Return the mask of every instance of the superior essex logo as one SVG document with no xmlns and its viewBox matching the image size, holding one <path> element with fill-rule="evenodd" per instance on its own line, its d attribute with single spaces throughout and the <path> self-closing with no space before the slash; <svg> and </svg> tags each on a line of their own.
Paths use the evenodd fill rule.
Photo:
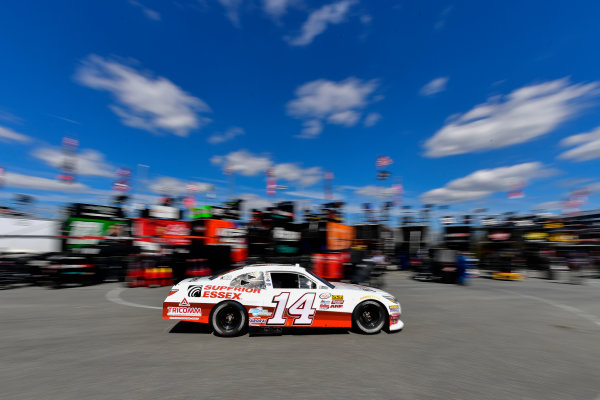
<svg viewBox="0 0 600 400">
<path fill-rule="evenodd" d="M 233 292 L 256 293 L 261 293 L 261 289 L 255 288 L 244 288 L 224 286 L 210 285 L 203 286 L 202 297 L 213 298 L 219 298 L 236 299 L 241 300 L 240 296 L 243 293 L 233 293 Z"/>
<path fill-rule="evenodd" d="M 202 286 L 200 285 L 193 285 L 188 288 L 188 296 L 191 297 L 201 297 L 202 290 Z"/>
</svg>

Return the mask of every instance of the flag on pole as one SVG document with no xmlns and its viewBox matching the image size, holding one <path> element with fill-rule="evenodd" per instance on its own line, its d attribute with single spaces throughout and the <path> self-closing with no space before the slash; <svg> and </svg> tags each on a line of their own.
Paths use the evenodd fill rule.
<svg viewBox="0 0 600 400">
<path fill-rule="evenodd" d="M 392 188 L 394 196 L 394 201 L 395 205 L 401 205 L 403 200 L 402 196 L 404 191 L 403 186 L 401 183 L 397 183 L 392 186 Z"/>
<path fill-rule="evenodd" d="M 588 195 L 591 193 L 589 189 L 583 188 L 583 189 L 574 190 L 570 194 L 567 200 L 564 202 L 563 209 L 575 211 L 578 211 L 579 208 L 587 203 Z"/>
<path fill-rule="evenodd" d="M 190 193 L 196 193 L 200 191 L 200 190 L 199 186 L 193 183 L 190 183 L 186 185 L 186 191 Z"/>
<path fill-rule="evenodd" d="M 76 139 L 71 138 L 67 137 L 63 137 L 62 142 L 63 148 L 67 150 L 76 150 L 79 144 L 79 141 Z"/>
<path fill-rule="evenodd" d="M 118 168 L 116 171 L 116 176 L 121 177 L 129 177 L 131 174 L 131 170 L 128 168 Z"/>
<path fill-rule="evenodd" d="M 63 137 L 62 142 L 62 153 L 63 157 L 60 165 L 61 173 L 56 177 L 60 180 L 65 182 L 70 183 L 74 182 L 75 178 L 76 162 L 76 154 L 79 141 L 75 139 L 67 137 Z"/>
<path fill-rule="evenodd" d="M 188 209 L 191 209 L 195 204 L 195 196 L 193 195 L 186 195 L 183 201 L 184 206 Z"/>
<path fill-rule="evenodd" d="M 126 180 L 119 180 L 117 181 L 115 181 L 112 186 L 113 190 L 118 191 L 126 191 L 130 190 L 130 187 Z"/>
<path fill-rule="evenodd" d="M 332 181 L 334 178 L 334 173 L 330 171 L 326 171 L 324 174 L 324 185 L 325 199 L 328 200 L 332 200 L 333 198 Z"/>
<path fill-rule="evenodd" d="M 508 191 L 507 198 L 511 199 L 522 198 L 524 197 L 524 193 L 523 190 L 513 190 L 509 192 Z"/>
<path fill-rule="evenodd" d="M 276 180 L 274 174 L 273 168 L 269 167 L 266 171 L 267 181 L 266 194 L 269 196 L 275 196 L 277 187 Z"/>
<path fill-rule="evenodd" d="M 118 168 L 115 174 L 116 175 L 116 179 L 112 186 L 113 190 L 120 191 L 124 192 L 130 190 L 131 188 L 129 181 L 131 174 L 131 170 L 127 168 Z"/>
<path fill-rule="evenodd" d="M 376 160 L 376 167 L 379 168 L 391 165 L 392 163 L 393 165 L 393 160 L 388 156 L 378 156 Z"/>
<path fill-rule="evenodd" d="M 384 180 L 388 179 L 391 175 L 391 172 L 387 171 L 379 170 L 381 171 L 377 171 L 377 180 Z"/>
<path fill-rule="evenodd" d="M 507 198 L 512 199 L 523 198 L 524 196 L 524 191 L 521 189 L 527 185 L 524 181 L 513 186 L 509 192 L 507 194 Z"/>
</svg>

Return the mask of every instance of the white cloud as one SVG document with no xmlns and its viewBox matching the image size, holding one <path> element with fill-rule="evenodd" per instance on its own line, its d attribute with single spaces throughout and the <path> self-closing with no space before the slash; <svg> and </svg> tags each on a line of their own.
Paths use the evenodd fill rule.
<svg viewBox="0 0 600 400">
<path fill-rule="evenodd" d="M 357 188 L 354 193 L 368 197 L 393 197 L 395 193 L 393 188 L 389 187 L 385 187 L 373 185 L 369 185 Z"/>
<path fill-rule="evenodd" d="M 363 123 L 365 127 L 371 127 L 377 124 L 380 119 L 383 118 L 381 114 L 374 112 L 370 112 L 365 118 Z"/>
<path fill-rule="evenodd" d="M 362 205 L 360 204 L 347 204 L 344 208 L 344 212 L 348 214 L 357 215 L 363 215 L 366 213 L 365 212 Z"/>
<path fill-rule="evenodd" d="M 365 81 L 352 77 L 339 82 L 322 79 L 309 82 L 297 88 L 295 92 L 296 97 L 287 103 L 286 108 L 287 114 L 295 118 L 304 119 L 304 128 L 301 137 L 316 137 L 322 130 L 322 121 L 325 120 L 329 123 L 347 126 L 353 126 L 357 124 L 361 115 L 360 111 L 373 101 L 372 95 L 378 86 L 376 80 Z"/>
<path fill-rule="evenodd" d="M 250 193 L 244 193 L 239 196 L 239 198 L 243 199 L 242 207 L 242 213 L 247 214 L 253 209 L 264 209 L 273 205 L 273 202 L 261 197 L 258 195 Z"/>
<path fill-rule="evenodd" d="M 560 124 L 574 117 L 584 106 L 582 100 L 598 93 L 598 82 L 571 85 L 567 79 L 560 79 L 517 89 L 504 98 L 494 97 L 450 121 L 425 143 L 427 157 L 440 157 L 499 148 L 525 142 L 552 131 Z"/>
<path fill-rule="evenodd" d="M 548 201 L 546 202 L 540 203 L 535 206 L 534 209 L 539 210 L 559 210 L 563 208 L 564 202 L 560 201 Z"/>
<path fill-rule="evenodd" d="M 105 160 L 103 154 L 95 150 L 87 149 L 77 153 L 74 158 L 75 162 L 75 175 L 106 177 L 115 177 L 116 168 Z M 33 156 L 43 161 L 47 164 L 55 168 L 60 169 L 65 159 L 63 152 L 59 148 L 53 147 L 36 148 L 32 153 Z"/>
<path fill-rule="evenodd" d="M 360 20 L 363 24 L 367 25 L 371 23 L 373 19 L 371 15 L 367 14 L 363 14 L 360 16 Z"/>
<path fill-rule="evenodd" d="M 29 136 L 16 132 L 12 129 L 0 126 L 0 141 L 14 141 L 24 143 L 30 142 L 32 140 Z"/>
<path fill-rule="evenodd" d="M 254 176 L 260 173 L 264 173 L 271 164 L 271 159 L 267 156 L 263 156 L 255 155 L 245 150 L 241 150 L 222 156 L 213 156 L 211 159 L 211 163 L 215 165 L 219 165 L 223 167 L 223 169 L 228 169 L 232 172 L 236 172 L 246 176 Z"/>
<path fill-rule="evenodd" d="M 40 190 L 62 192 L 78 192 L 89 188 L 85 185 L 77 182 L 69 183 L 62 182 L 58 180 L 9 172 L 6 172 L 3 177 L 4 186 L 9 187 Z"/>
<path fill-rule="evenodd" d="M 502 167 L 491 169 L 484 169 L 476 171 L 463 178 L 456 179 L 447 183 L 444 187 L 431 190 L 425 193 L 421 197 L 422 203 L 431 203 L 436 204 L 461 202 L 475 200 L 486 197 L 496 192 L 507 192 L 513 189 L 516 185 L 529 182 L 535 179 L 549 176 L 555 172 L 545 168 L 543 164 L 539 162 L 529 162 L 506 167 Z"/>
<path fill-rule="evenodd" d="M 600 127 L 598 127 L 590 132 L 569 136 L 561 141 L 561 146 L 575 146 L 575 147 L 561 154 L 558 158 L 565 159 L 569 159 L 575 161 L 586 161 L 598 158 L 600 158 Z"/>
<path fill-rule="evenodd" d="M 303 122 L 303 128 L 300 135 L 295 136 L 301 138 L 305 138 L 310 139 L 315 138 L 321 133 L 323 129 L 323 123 L 319 120 L 308 120 Z"/>
<path fill-rule="evenodd" d="M 352 77 L 340 82 L 336 82 L 322 79 L 309 82 L 301 86 L 295 91 L 296 97 L 287 104 L 287 108 L 288 114 L 298 118 L 311 117 L 316 117 L 323 118 L 329 115 L 349 110 L 364 108 L 369 102 L 369 96 L 374 92 L 377 87 L 377 83 L 373 80 L 364 82 L 359 79 Z"/>
<path fill-rule="evenodd" d="M 534 208 L 536 210 L 561 210 L 565 208 L 572 208 L 568 205 L 570 197 L 571 198 L 578 193 L 587 192 L 586 195 L 579 194 L 578 196 L 586 197 L 590 194 L 600 192 L 600 182 L 589 183 L 595 179 L 591 178 L 583 178 L 581 179 L 565 179 L 561 181 L 558 181 L 558 186 L 569 187 L 569 191 L 561 195 L 562 200 L 548 201 L 537 204 Z"/>
<path fill-rule="evenodd" d="M 23 119 L 14 114 L 2 109 L 0 109 L 0 120 L 3 120 L 12 123 L 21 123 Z"/>
<path fill-rule="evenodd" d="M 242 5 L 243 1 L 241 0 L 219 0 L 219 3 L 225 8 L 226 16 L 232 23 L 235 27 L 240 28 L 240 9 Z"/>
<path fill-rule="evenodd" d="M 284 15 L 289 7 L 297 1 L 294 0 L 262 0 L 263 6 L 264 11 L 273 18 L 277 19 Z"/>
<path fill-rule="evenodd" d="M 245 132 L 242 128 L 238 127 L 232 127 L 227 130 L 223 133 L 216 133 L 209 137 L 207 141 L 212 144 L 217 144 L 232 140 L 233 139 L 238 136 L 245 134 Z"/>
<path fill-rule="evenodd" d="M 159 131 L 167 131 L 179 136 L 187 136 L 189 131 L 201 127 L 211 120 L 198 114 L 211 112 L 210 107 L 202 100 L 187 93 L 172 82 L 163 77 L 154 77 L 149 74 L 142 73 L 128 66 L 91 54 L 77 69 L 75 79 L 83 85 L 98 90 L 109 91 L 115 98 L 117 105 L 110 105 L 111 110 L 117 114 L 125 125 L 154 132 Z"/>
<path fill-rule="evenodd" d="M 259 174 L 264 174 L 268 168 L 272 167 L 272 172 L 276 178 L 296 183 L 302 186 L 311 186 L 321 179 L 323 172 L 321 167 L 315 167 L 303 168 L 299 165 L 295 163 L 286 163 L 274 164 L 268 155 L 256 155 L 245 150 L 241 150 L 222 156 L 212 156 L 211 163 L 241 174 L 245 176 L 255 176 Z"/>
<path fill-rule="evenodd" d="M 580 186 L 590 182 L 596 179 L 597 178 L 568 178 L 558 181 L 558 185 L 562 187 L 571 188 L 578 186 Z"/>
<path fill-rule="evenodd" d="M 319 167 L 313 167 L 304 169 L 296 164 L 290 163 L 282 163 L 274 166 L 273 171 L 275 177 L 289 181 L 298 183 L 302 186 L 310 186 L 321 180 L 323 173 L 322 169 Z"/>
<path fill-rule="evenodd" d="M 584 187 L 592 193 L 600 192 L 600 182 L 595 182 Z"/>
<path fill-rule="evenodd" d="M 353 110 L 347 110 L 330 115 L 327 120 L 328 123 L 350 127 L 356 125 L 361 117 L 360 113 Z"/>
<path fill-rule="evenodd" d="M 301 191 L 286 191 L 285 194 L 291 196 L 309 199 L 324 200 L 329 200 L 325 198 L 325 192 L 321 191 L 299 190 Z M 333 193 L 332 196 L 333 199 L 336 199 L 336 201 L 342 200 L 345 197 L 341 194 L 337 193 Z"/>
<path fill-rule="evenodd" d="M 435 79 L 434 79 L 425 85 L 421 88 L 419 93 L 423 96 L 429 96 L 446 90 L 446 86 L 449 79 L 448 77 L 440 77 Z"/>
<path fill-rule="evenodd" d="M 295 46 L 304 46 L 312 43 L 315 37 L 323 33 L 330 24 L 339 24 L 345 21 L 351 6 L 358 2 L 355 0 L 343 0 L 338 2 L 326 5 L 311 13 L 301 28 L 301 32 L 298 36 L 291 38 L 287 38 L 288 44 Z"/>
<path fill-rule="evenodd" d="M 59 119 L 66 122 L 77 125 L 81 125 L 81 123 L 72 119 L 67 118 L 62 116 L 50 114 L 47 114 L 50 116 L 54 118 Z"/>
<path fill-rule="evenodd" d="M 155 21 L 159 21 L 161 20 L 161 16 L 158 12 L 147 7 L 135 0 L 129 0 L 129 3 L 141 9 L 144 14 L 147 18 Z"/>
<path fill-rule="evenodd" d="M 449 15 L 453 8 L 453 6 L 447 6 L 441 13 L 439 18 L 437 22 L 435 24 L 433 29 L 437 31 L 443 29 L 446 24 Z"/>
<path fill-rule="evenodd" d="M 208 183 L 200 182 L 185 181 L 172 177 L 160 177 L 148 184 L 150 191 L 155 193 L 175 195 L 188 193 L 188 185 L 194 185 L 197 193 L 214 191 L 214 185 Z"/>
</svg>

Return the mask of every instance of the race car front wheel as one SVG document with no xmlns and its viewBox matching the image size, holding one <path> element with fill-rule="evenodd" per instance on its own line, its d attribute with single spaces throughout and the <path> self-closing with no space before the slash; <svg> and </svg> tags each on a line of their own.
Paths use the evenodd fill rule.
<svg viewBox="0 0 600 400">
<path fill-rule="evenodd" d="M 386 323 L 387 314 L 385 309 L 378 301 L 368 300 L 359 304 L 355 309 L 353 313 L 353 324 L 355 329 L 360 332 L 366 334 L 374 334 L 380 332 Z"/>
<path fill-rule="evenodd" d="M 212 312 L 211 320 L 211 324 L 214 331 L 218 336 L 231 337 L 244 333 L 247 325 L 247 317 L 246 312 L 243 306 L 236 302 L 224 302 L 217 305 Z"/>
</svg>

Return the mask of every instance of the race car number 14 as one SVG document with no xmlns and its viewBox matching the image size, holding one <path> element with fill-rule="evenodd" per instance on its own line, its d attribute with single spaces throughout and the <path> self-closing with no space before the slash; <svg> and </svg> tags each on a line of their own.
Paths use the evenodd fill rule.
<svg viewBox="0 0 600 400">
<path fill-rule="evenodd" d="M 312 307 L 312 305 L 315 299 L 316 293 L 306 293 L 288 308 L 287 309 L 287 313 L 290 317 L 294 318 L 292 324 L 296 326 L 301 325 L 312 325 L 316 309 Z M 284 314 L 289 300 L 290 294 L 289 292 L 285 292 L 273 297 L 272 302 L 277 304 L 273 316 L 266 321 L 266 325 L 285 325 L 286 321 Z"/>
</svg>

